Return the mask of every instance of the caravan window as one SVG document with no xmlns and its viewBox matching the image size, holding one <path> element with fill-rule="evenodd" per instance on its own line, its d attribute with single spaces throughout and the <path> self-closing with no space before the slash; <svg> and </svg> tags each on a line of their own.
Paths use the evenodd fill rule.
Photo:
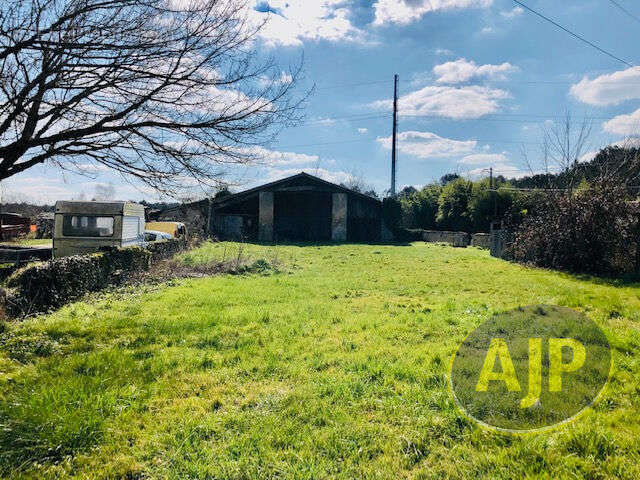
<svg viewBox="0 0 640 480">
<path fill-rule="evenodd" d="M 63 236 L 91 237 L 111 237 L 114 233 L 114 217 L 94 216 L 65 215 L 63 219 Z"/>
</svg>

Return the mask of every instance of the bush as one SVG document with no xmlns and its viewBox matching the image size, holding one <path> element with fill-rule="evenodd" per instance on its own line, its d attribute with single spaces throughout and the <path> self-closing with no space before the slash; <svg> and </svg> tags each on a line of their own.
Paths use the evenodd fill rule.
<svg viewBox="0 0 640 480">
<path fill-rule="evenodd" d="M 444 185 L 438 201 L 439 205 L 437 220 L 438 227 L 442 230 L 457 231 L 463 231 L 467 232 L 471 230 L 472 223 L 468 208 L 473 189 L 473 183 L 468 180 L 458 178 Z"/>
<path fill-rule="evenodd" d="M 524 215 L 522 222 L 511 226 L 509 234 L 511 241 L 507 247 L 508 255 L 516 261 L 543 267 L 582 273 L 605 275 L 630 273 L 634 271 L 638 232 L 638 216 L 636 204 L 630 202 L 623 187 L 597 183 L 573 192 L 541 197 L 532 210 Z"/>
<path fill-rule="evenodd" d="M 141 270 L 148 269 L 153 253 L 141 248 L 126 248 L 88 255 L 66 257 L 44 262 L 35 263 L 19 270 L 9 277 L 6 284 L 10 291 L 7 300 L 8 313 L 13 316 L 17 316 L 43 312 L 59 307 L 89 292 L 97 291 L 122 280 L 126 273 Z"/>
<path fill-rule="evenodd" d="M 432 230 L 437 228 L 436 219 L 438 211 L 438 202 L 442 189 L 441 185 L 436 184 L 429 185 L 420 190 L 400 198 L 402 209 L 402 223 L 404 227 L 411 229 L 417 229 Z"/>
<path fill-rule="evenodd" d="M 186 243 L 184 240 L 176 239 L 175 240 L 171 240 L 153 243 L 148 246 L 147 250 L 151 253 L 153 260 L 159 260 L 169 258 L 178 253 L 186 248 Z"/>
</svg>

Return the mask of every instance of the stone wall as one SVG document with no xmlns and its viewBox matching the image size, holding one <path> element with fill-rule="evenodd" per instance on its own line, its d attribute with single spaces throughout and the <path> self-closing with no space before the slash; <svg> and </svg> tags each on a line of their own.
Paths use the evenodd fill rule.
<svg viewBox="0 0 640 480">
<path fill-rule="evenodd" d="M 433 231 L 428 230 L 424 230 L 422 236 L 423 241 L 430 243 L 446 243 L 456 247 L 466 248 L 470 244 L 471 238 L 470 234 L 463 232 Z"/>
<path fill-rule="evenodd" d="M 476 233 L 471 236 L 471 246 L 484 249 L 490 249 L 491 243 L 491 238 L 490 234 L 482 233 Z"/>
</svg>

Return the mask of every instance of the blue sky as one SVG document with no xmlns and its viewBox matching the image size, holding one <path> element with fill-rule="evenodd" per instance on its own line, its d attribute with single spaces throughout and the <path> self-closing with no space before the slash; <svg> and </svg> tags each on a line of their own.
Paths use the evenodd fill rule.
<svg viewBox="0 0 640 480">
<path fill-rule="evenodd" d="M 521 153 L 524 144 L 533 160 L 537 157 L 544 124 L 568 110 L 578 119 L 587 116 L 593 119 L 593 133 L 587 153 L 640 133 L 640 72 L 594 50 L 508 0 L 273 0 L 247 3 L 252 18 L 270 20 L 256 46 L 264 55 L 273 55 L 285 70 L 304 54 L 305 70 L 304 86 L 317 86 L 307 105 L 304 124 L 284 131 L 275 143 L 264 148 L 265 164 L 236 171 L 229 178 L 238 190 L 305 170 L 338 183 L 356 175 L 381 192 L 389 188 L 390 170 L 391 99 L 394 73 L 400 74 L 399 185 L 424 185 L 451 171 L 477 178 L 489 167 L 509 177 L 529 173 Z M 633 65 L 639 64 L 640 22 L 617 9 L 609 0 L 522 0 L 527 4 Z M 40 166 L 2 183 L 4 198 L 19 197 L 38 202 L 51 202 L 60 199 L 93 197 L 97 185 L 114 184 L 117 198 L 155 200 L 157 195 L 98 168 L 91 179 L 62 173 L 54 166 Z M 630 0 L 617 1 L 640 18 L 640 5 Z"/>
</svg>

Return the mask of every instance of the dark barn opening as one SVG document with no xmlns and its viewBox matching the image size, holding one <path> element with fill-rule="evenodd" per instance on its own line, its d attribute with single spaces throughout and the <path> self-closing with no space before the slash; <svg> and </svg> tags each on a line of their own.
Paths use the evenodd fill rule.
<svg viewBox="0 0 640 480">
<path fill-rule="evenodd" d="M 213 200 L 213 222 L 214 232 L 222 238 L 240 239 L 251 241 L 278 242 L 325 242 L 334 241 L 369 242 L 381 240 L 381 201 L 307 174 L 302 173 L 297 175 L 236 194 Z"/>
<path fill-rule="evenodd" d="M 331 241 L 332 212 L 332 197 L 330 193 L 324 192 L 274 192 L 274 240 L 279 242 L 294 241 Z"/>
</svg>

